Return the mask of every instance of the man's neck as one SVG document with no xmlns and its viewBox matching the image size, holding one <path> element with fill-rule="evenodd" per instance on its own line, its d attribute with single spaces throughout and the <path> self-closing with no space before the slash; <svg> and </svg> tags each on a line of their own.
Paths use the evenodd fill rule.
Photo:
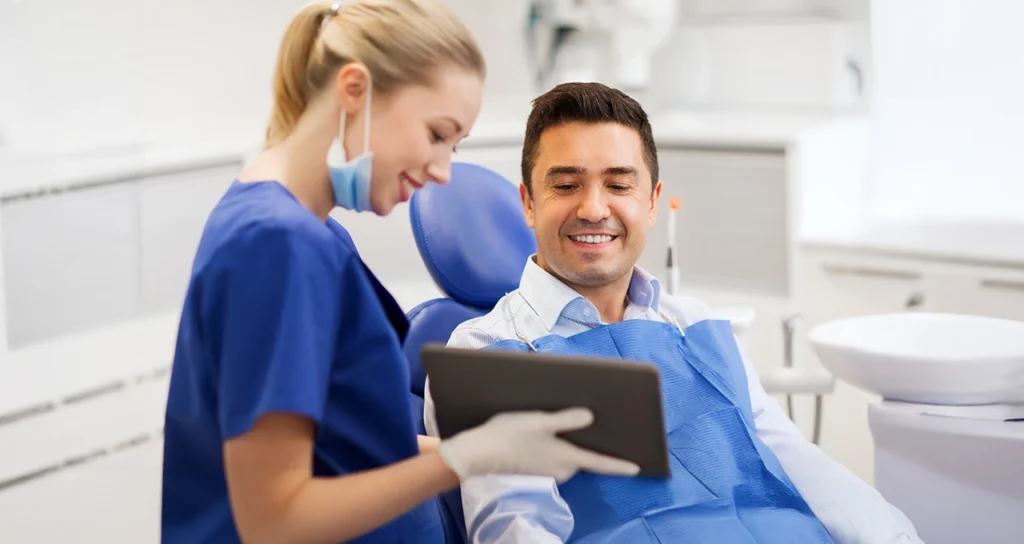
<svg viewBox="0 0 1024 544">
<path fill-rule="evenodd" d="M 570 285 L 575 290 L 595 306 L 603 323 L 616 323 L 623 320 L 628 303 L 628 291 L 632 275 L 627 275 L 622 278 L 610 284 L 597 287 Z"/>
</svg>

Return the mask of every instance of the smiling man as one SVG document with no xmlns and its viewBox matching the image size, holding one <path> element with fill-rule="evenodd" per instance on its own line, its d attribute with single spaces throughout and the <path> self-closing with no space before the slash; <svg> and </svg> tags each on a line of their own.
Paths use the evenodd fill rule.
<svg viewBox="0 0 1024 544">
<path fill-rule="evenodd" d="M 535 100 L 524 139 L 521 194 L 526 220 L 535 231 L 538 251 L 526 264 L 519 289 L 502 298 L 491 313 L 458 326 L 448 344 L 457 347 L 527 350 L 624 358 L 655 363 L 661 373 L 672 474 L 667 480 L 625 479 L 582 474 L 560 485 L 547 477 L 491 476 L 464 481 L 462 489 L 467 528 L 472 543 L 733 543 L 919 543 L 912 524 L 874 490 L 807 440 L 762 388 L 755 372 L 738 348 L 728 323 L 712 320 L 708 308 L 698 300 L 662 294 L 657 279 L 636 266 L 656 217 L 661 184 L 651 127 L 642 108 L 625 94 L 596 83 L 562 84 Z M 425 412 L 427 431 L 436 437 L 437 429 L 428 385 Z"/>
</svg>

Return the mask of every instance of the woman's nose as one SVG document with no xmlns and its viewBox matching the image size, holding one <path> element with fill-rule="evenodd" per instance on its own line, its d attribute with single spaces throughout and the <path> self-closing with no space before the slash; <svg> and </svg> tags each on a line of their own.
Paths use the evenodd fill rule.
<svg viewBox="0 0 1024 544">
<path fill-rule="evenodd" d="M 450 180 L 451 169 L 450 162 L 442 166 L 435 164 L 429 164 L 426 169 L 426 173 L 429 179 L 441 184 L 447 184 Z"/>
</svg>

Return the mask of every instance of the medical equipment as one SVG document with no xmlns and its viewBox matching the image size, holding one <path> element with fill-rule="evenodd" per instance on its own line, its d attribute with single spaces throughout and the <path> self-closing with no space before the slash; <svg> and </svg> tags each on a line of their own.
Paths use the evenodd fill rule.
<svg viewBox="0 0 1024 544">
<path fill-rule="evenodd" d="M 834 374 L 853 385 L 887 399 L 926 404 L 961 405 L 1024 403 L 1024 322 L 977 316 L 913 312 L 865 316 L 834 321 L 820 325 L 811 332 L 810 339 L 825 366 Z"/>
<path fill-rule="evenodd" d="M 668 228 L 667 259 L 666 265 L 668 274 L 669 284 L 669 293 L 675 295 L 679 295 L 679 269 L 677 261 L 676 242 L 676 233 L 677 229 L 676 220 L 676 216 L 681 204 L 679 198 L 671 197 L 669 201 Z"/>
<path fill-rule="evenodd" d="M 669 38 L 676 25 L 679 8 L 679 0 L 533 0 L 530 6 L 526 29 L 528 52 L 536 68 L 535 83 L 539 92 L 559 83 L 570 81 L 602 81 L 626 90 L 644 90 L 650 85 L 652 57 Z"/>
<path fill-rule="evenodd" d="M 782 324 L 784 339 L 784 349 L 783 366 L 766 373 L 762 378 L 762 385 L 769 394 L 785 394 L 787 415 L 794 420 L 794 411 L 792 399 L 794 394 L 810 394 L 815 397 L 812 442 L 816 444 L 820 442 L 823 405 L 823 396 L 834 392 L 835 378 L 827 372 L 818 369 L 798 367 L 794 363 L 794 342 L 796 327 L 803 320 L 801 315 L 796 314 L 783 319 Z"/>
<path fill-rule="evenodd" d="M 837 377 L 884 399 L 869 406 L 869 423 L 875 447 L 875 485 L 881 493 L 913 521 L 922 539 L 930 544 L 950 544 L 966 542 L 1016 542 L 1024 532 L 1024 473 L 1020 468 L 1020 459 L 1024 459 L 1024 421 L 1004 421 L 1024 416 L 1024 323 L 979 316 L 927 313 L 902 313 L 856 317 L 820 324 L 808 336 L 822 363 Z"/>
</svg>

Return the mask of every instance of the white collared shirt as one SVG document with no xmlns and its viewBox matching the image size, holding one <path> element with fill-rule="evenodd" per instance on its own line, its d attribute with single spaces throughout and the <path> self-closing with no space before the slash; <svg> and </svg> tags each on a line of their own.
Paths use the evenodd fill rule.
<svg viewBox="0 0 1024 544">
<path fill-rule="evenodd" d="M 810 443 L 763 388 L 753 366 L 744 358 L 757 436 L 773 451 L 786 473 L 837 544 L 908 544 L 921 542 L 913 526 L 900 511 L 886 502 L 878 492 L 858 478 L 844 466 L 830 459 L 816 446 Z M 531 544 L 564 543 L 570 536 L 574 526 L 572 511 L 558 493 L 556 482 L 547 477 L 501 475 L 472 478 L 461 485 L 467 530 L 472 544 Z M 447 345 L 456 347 L 483 348 L 507 339 L 532 340 L 553 334 L 567 337 L 602 325 L 596 306 L 540 267 L 530 258 L 523 273 L 519 289 L 504 296 L 490 313 L 463 323 L 453 333 Z M 624 319 L 664 320 L 663 315 L 675 320 L 683 328 L 710 317 L 710 309 L 698 299 L 661 295 L 659 281 L 637 266 L 634 270 L 627 293 L 628 301 Z M 426 387 L 424 416 L 428 435 L 439 436 L 428 382 Z"/>
</svg>

